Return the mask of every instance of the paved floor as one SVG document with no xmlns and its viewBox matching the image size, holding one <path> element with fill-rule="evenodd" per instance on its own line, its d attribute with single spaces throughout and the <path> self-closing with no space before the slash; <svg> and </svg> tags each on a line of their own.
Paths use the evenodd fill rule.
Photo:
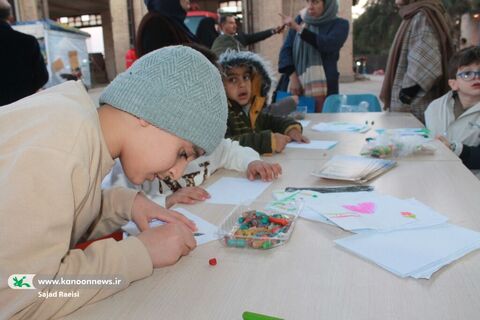
<svg viewBox="0 0 480 320">
<path fill-rule="evenodd" d="M 353 82 L 347 83 L 340 83 L 340 93 L 345 94 L 366 93 L 370 93 L 375 94 L 378 98 L 383 80 L 383 76 L 368 75 L 366 80 L 358 80 Z M 97 88 L 90 89 L 89 93 L 93 100 L 98 103 L 98 100 L 102 91 L 103 91 L 104 87 L 95 87 Z"/>
<path fill-rule="evenodd" d="M 385 76 L 367 75 L 365 80 L 360 80 L 349 83 L 340 83 L 340 93 L 345 94 L 366 93 L 370 93 L 374 94 L 378 97 L 379 96 L 384 77 Z"/>
</svg>

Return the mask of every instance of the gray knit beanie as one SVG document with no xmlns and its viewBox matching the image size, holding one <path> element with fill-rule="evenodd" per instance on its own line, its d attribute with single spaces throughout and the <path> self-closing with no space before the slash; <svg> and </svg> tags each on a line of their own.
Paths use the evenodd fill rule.
<svg viewBox="0 0 480 320">
<path fill-rule="evenodd" d="M 140 58 L 127 70 L 116 77 L 106 88 L 100 98 L 100 104 L 107 104 L 143 119 L 154 125 L 190 142 L 203 149 L 208 155 L 219 145 L 226 132 L 227 116 L 227 101 L 219 70 L 199 52 L 191 48 L 183 46 L 172 46 L 156 50 Z"/>
</svg>

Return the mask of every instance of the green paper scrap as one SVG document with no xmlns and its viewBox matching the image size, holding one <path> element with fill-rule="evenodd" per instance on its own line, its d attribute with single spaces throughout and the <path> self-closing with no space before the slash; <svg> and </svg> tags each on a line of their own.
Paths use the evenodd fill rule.
<svg viewBox="0 0 480 320">
<path fill-rule="evenodd" d="M 269 316 L 261 314 L 250 312 L 244 312 L 242 315 L 243 320 L 283 320 L 282 318 L 272 317 L 274 316 Z"/>
</svg>

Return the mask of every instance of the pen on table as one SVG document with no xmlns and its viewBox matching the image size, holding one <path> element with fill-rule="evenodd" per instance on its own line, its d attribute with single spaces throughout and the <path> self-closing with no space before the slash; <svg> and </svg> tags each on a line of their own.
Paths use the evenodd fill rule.
<svg viewBox="0 0 480 320">
<path fill-rule="evenodd" d="M 204 235 L 204 233 L 195 232 L 195 233 L 192 234 L 195 236 L 195 237 Z"/>
</svg>

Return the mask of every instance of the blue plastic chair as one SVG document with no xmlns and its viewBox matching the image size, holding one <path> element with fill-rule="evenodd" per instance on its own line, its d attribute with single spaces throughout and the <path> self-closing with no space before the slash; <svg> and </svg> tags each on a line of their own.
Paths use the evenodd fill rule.
<svg viewBox="0 0 480 320">
<path fill-rule="evenodd" d="M 363 102 L 368 102 L 368 112 L 381 112 L 381 106 L 379 101 L 377 97 L 373 94 L 348 94 L 346 95 L 338 94 L 328 96 L 324 103 L 322 113 L 332 113 L 341 112 L 340 107 L 342 103 L 342 96 L 346 96 L 346 105 L 351 106 L 359 106 Z M 358 112 L 358 110 L 352 110 L 352 112 Z"/>
<path fill-rule="evenodd" d="M 315 113 L 315 102 L 314 98 L 306 96 L 299 96 L 299 99 L 298 106 L 307 106 L 307 113 Z M 276 99 L 275 103 L 283 99 L 292 95 L 290 92 L 281 91 L 277 91 Z"/>
</svg>

